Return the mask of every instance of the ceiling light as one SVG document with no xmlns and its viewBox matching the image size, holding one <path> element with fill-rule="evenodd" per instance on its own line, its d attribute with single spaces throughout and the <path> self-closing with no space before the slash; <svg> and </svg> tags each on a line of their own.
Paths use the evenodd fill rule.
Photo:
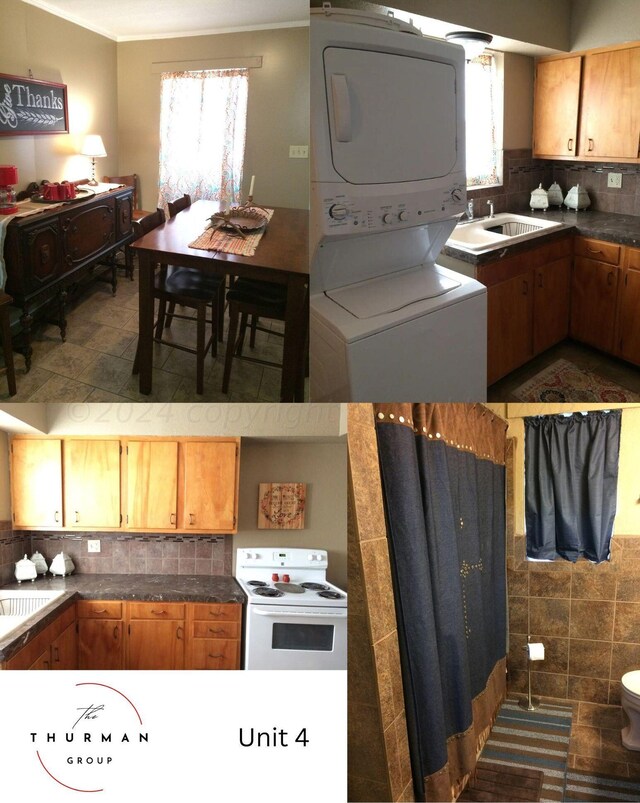
<svg viewBox="0 0 640 803">
<path fill-rule="evenodd" d="M 453 43 L 461 45 L 464 49 L 465 53 L 465 58 L 468 62 L 480 55 L 491 42 L 493 38 L 491 35 L 485 33 L 470 31 L 453 31 L 445 35 L 446 40 Z"/>
</svg>

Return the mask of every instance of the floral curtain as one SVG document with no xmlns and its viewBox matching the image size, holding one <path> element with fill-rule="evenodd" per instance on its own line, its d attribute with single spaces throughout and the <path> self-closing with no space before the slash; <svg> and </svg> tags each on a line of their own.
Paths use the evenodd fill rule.
<svg viewBox="0 0 640 803">
<path fill-rule="evenodd" d="M 466 156 L 467 186 L 471 187 L 498 184 L 498 159 L 499 153 L 496 126 L 497 107 L 495 93 L 495 87 L 497 78 L 495 60 L 491 54 L 483 54 L 467 63 L 465 72 L 466 134 Z"/>
<path fill-rule="evenodd" d="M 167 203 L 187 193 L 193 200 L 208 199 L 219 201 L 223 207 L 239 203 L 245 145 L 248 87 L 248 70 L 239 68 L 196 72 L 162 73 L 161 80 L 159 198 L 158 205 L 166 209 Z"/>
</svg>

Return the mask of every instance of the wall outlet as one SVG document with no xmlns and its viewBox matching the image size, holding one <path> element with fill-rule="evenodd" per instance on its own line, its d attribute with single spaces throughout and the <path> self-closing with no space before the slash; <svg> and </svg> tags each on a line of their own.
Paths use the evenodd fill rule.
<svg viewBox="0 0 640 803">
<path fill-rule="evenodd" d="M 608 173 L 608 182 L 607 186 L 610 188 L 622 188 L 622 173 Z"/>
<path fill-rule="evenodd" d="M 88 540 L 88 553 L 100 553 L 101 549 L 101 545 L 100 540 Z"/>
<path fill-rule="evenodd" d="M 302 158 L 304 159 L 308 158 L 308 145 L 289 145 L 289 158 Z"/>
</svg>

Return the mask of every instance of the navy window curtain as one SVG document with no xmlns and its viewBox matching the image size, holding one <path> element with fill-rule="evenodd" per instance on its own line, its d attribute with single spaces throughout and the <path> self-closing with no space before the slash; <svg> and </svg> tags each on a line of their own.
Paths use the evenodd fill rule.
<svg viewBox="0 0 640 803">
<path fill-rule="evenodd" d="M 575 562 L 582 556 L 597 564 L 609 559 L 616 505 L 619 449 L 621 425 L 621 410 L 616 410 L 525 418 L 525 501 L 527 557 L 540 560 L 554 560 L 559 557 Z"/>
<path fill-rule="evenodd" d="M 497 424 L 504 459 L 504 424 L 479 405 L 376 405 L 378 446 L 390 551 L 411 758 L 416 800 L 451 800 L 458 793 L 475 765 L 477 752 L 488 733 L 504 690 L 506 633 L 504 465 L 474 451 L 465 435 L 451 431 L 457 427 L 473 428 L 475 420 Z M 458 412 L 455 423 L 432 409 Z M 407 414 L 388 413 L 397 406 Z"/>
</svg>

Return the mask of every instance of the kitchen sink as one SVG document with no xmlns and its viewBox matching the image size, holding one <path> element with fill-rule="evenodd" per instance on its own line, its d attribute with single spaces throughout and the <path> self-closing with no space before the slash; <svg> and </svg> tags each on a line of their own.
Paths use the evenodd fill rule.
<svg viewBox="0 0 640 803">
<path fill-rule="evenodd" d="M 564 226 L 561 222 L 508 213 L 500 213 L 491 218 L 485 218 L 475 221 L 459 224 L 456 228 L 446 244 L 451 247 L 473 252 L 489 250 L 536 237 Z"/>
<path fill-rule="evenodd" d="M 8 590 L 0 591 L 0 638 L 4 637 L 19 626 L 33 615 L 64 594 L 64 591 L 39 591 L 34 590 Z"/>
</svg>

